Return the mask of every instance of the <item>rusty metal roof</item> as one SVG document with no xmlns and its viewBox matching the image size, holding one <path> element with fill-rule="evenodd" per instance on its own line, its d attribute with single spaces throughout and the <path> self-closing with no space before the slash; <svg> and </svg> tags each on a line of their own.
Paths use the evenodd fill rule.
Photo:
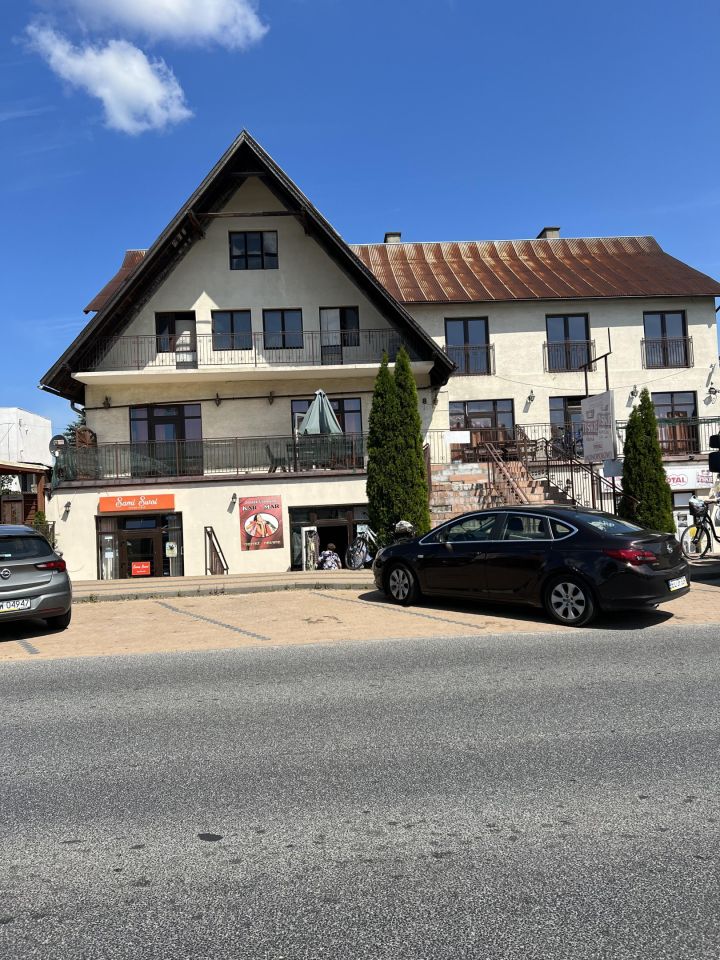
<svg viewBox="0 0 720 960">
<path fill-rule="evenodd" d="M 135 268 L 144 258 L 146 251 L 139 249 L 126 251 L 121 267 L 117 272 L 96 295 L 84 309 L 84 313 L 99 311 L 116 291 L 128 278 Z"/>
<path fill-rule="evenodd" d="M 720 283 L 667 254 L 652 236 L 548 239 L 506 241 L 414 243 L 381 243 L 351 246 L 352 250 L 396 299 L 405 304 L 458 302 L 672 296 L 720 296 Z"/>
</svg>

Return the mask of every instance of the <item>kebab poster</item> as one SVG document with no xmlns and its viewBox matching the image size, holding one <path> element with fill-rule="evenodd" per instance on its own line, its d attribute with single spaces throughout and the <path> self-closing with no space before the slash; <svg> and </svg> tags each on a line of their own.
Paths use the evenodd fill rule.
<svg viewBox="0 0 720 960">
<path fill-rule="evenodd" d="M 283 526 L 281 497 L 269 497 L 265 498 L 254 497 L 238 499 L 240 524 L 241 528 L 241 550 L 253 550 L 279 548 L 283 548 Z"/>
</svg>

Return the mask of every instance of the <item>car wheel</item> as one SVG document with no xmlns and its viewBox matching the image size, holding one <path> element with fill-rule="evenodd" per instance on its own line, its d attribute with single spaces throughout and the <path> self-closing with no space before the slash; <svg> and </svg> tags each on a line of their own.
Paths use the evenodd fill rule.
<svg viewBox="0 0 720 960">
<path fill-rule="evenodd" d="M 70 609 L 63 615 L 47 618 L 46 622 L 49 628 L 55 630 L 63 630 L 67 628 L 71 621 L 72 610 Z"/>
<path fill-rule="evenodd" d="M 416 576 L 406 565 L 396 564 L 389 569 L 386 578 L 386 592 L 390 599 L 401 605 L 410 605 L 419 598 L 419 589 Z"/>
<path fill-rule="evenodd" d="M 571 626 L 580 626 L 589 622 L 595 615 L 596 610 L 594 598 L 589 586 L 580 579 L 571 575 L 561 575 L 549 582 L 545 589 L 544 600 L 544 606 L 549 616 L 558 623 Z"/>
</svg>

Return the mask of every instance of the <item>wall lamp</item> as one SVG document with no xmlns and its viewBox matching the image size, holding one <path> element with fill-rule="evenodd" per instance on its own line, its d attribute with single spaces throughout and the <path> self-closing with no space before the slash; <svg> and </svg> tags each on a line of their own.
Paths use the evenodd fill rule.
<svg viewBox="0 0 720 960">
<path fill-rule="evenodd" d="M 107 396 L 105 396 L 103 402 L 103 407 L 108 410 L 111 406 L 111 397 Z"/>
<path fill-rule="evenodd" d="M 714 397 L 718 394 L 718 390 L 714 385 L 710 385 L 708 388 L 708 393 L 709 395 Z"/>
<path fill-rule="evenodd" d="M 527 397 L 527 401 L 530 405 L 535 399 L 535 395 L 533 390 L 531 387 L 531 390 Z"/>
<path fill-rule="evenodd" d="M 639 392 L 637 386 L 635 384 L 630 392 L 630 396 L 633 400 L 637 398 L 639 394 Z"/>
<path fill-rule="evenodd" d="M 230 503 L 234 506 L 237 502 L 238 498 L 236 491 L 232 495 Z"/>
<path fill-rule="evenodd" d="M 214 401 L 216 406 L 219 407 L 222 401 L 222 399 L 217 392 Z"/>
<path fill-rule="evenodd" d="M 268 402 L 271 406 L 273 403 L 275 398 L 274 391 L 271 390 L 268 395 Z"/>
<path fill-rule="evenodd" d="M 64 505 L 64 511 L 67 515 L 69 513 L 72 505 L 71 501 L 67 501 Z"/>
</svg>

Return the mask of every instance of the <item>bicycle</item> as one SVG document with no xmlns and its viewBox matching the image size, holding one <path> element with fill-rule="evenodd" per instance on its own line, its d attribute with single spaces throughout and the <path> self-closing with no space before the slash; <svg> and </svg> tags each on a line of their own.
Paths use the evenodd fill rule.
<svg viewBox="0 0 720 960">
<path fill-rule="evenodd" d="M 693 517 L 693 523 L 683 532 L 680 543 L 682 552 L 688 560 L 701 559 L 708 553 L 713 542 L 720 540 L 710 516 L 707 503 L 702 510 L 692 511 Z"/>
<path fill-rule="evenodd" d="M 347 547 L 345 555 L 345 561 L 347 569 L 357 570 L 361 569 L 370 557 L 372 552 L 376 551 L 378 547 L 377 535 L 369 526 L 365 526 L 364 528 Z"/>
</svg>

